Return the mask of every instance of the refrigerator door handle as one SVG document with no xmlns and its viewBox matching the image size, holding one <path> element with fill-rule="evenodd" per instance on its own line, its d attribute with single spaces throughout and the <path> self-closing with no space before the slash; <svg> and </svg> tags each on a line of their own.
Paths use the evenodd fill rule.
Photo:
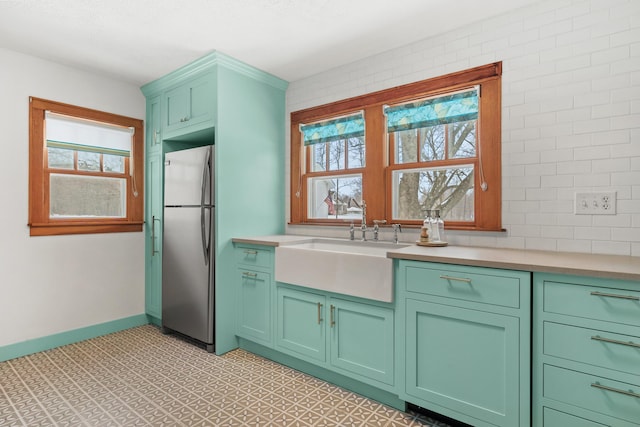
<svg viewBox="0 0 640 427">
<path fill-rule="evenodd" d="M 210 244 L 207 240 L 206 232 L 205 215 L 205 199 L 207 188 L 209 187 L 207 183 L 210 179 L 209 175 L 211 150 L 209 148 L 204 162 L 202 176 L 200 210 L 201 208 L 201 230 L 203 253 L 205 261 L 205 265 L 208 265 L 209 261 Z"/>
</svg>

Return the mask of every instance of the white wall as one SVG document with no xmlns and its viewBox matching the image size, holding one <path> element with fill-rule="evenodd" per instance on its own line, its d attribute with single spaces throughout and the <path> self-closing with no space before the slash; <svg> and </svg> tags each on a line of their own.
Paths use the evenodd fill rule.
<svg viewBox="0 0 640 427">
<path fill-rule="evenodd" d="M 0 192 L 0 346 L 144 313 L 144 237 L 142 232 L 129 233 L 41 237 L 30 237 L 28 225 L 28 133 L 29 96 L 43 98 L 143 119 L 145 111 L 145 99 L 136 86 L 0 48 L 0 127 L 1 131 Z"/>
<path fill-rule="evenodd" d="M 631 255 L 640 256 L 640 0 L 549 0 L 433 38 L 427 39 L 292 83 L 287 93 L 287 117 L 293 111 L 497 61 L 503 61 L 503 120 L 502 124 L 503 182 L 503 233 L 448 233 L 448 239 L 455 244 Z M 573 214 L 573 200 L 575 191 L 617 191 L 617 216 L 577 216 Z M 346 229 L 320 230 L 312 227 L 288 226 L 288 233 L 326 234 L 347 237 Z M 418 231 L 402 235 L 406 241 L 415 240 Z"/>
</svg>

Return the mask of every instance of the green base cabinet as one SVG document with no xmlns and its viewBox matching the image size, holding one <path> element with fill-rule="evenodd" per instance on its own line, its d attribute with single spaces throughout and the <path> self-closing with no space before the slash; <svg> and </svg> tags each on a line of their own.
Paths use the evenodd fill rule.
<svg viewBox="0 0 640 427">
<path fill-rule="evenodd" d="M 276 340 L 276 349 L 311 362 L 324 364 L 326 360 L 326 298 L 323 294 L 285 287 L 278 284 L 276 302 L 277 317 L 276 328 L 277 333 Z"/>
<path fill-rule="evenodd" d="M 371 379 L 392 386 L 394 381 L 394 311 L 389 308 L 333 297 L 329 300 L 330 342 L 330 365 L 363 378 Z"/>
<path fill-rule="evenodd" d="M 534 273 L 534 311 L 533 398 L 534 402 L 533 425 L 537 427 L 594 426 L 612 426 L 623 427 L 640 426 L 640 283 L 620 280 L 580 277 L 565 275 Z"/>
<path fill-rule="evenodd" d="M 259 343 L 268 347 L 272 347 L 272 319 L 271 314 L 272 300 L 271 296 L 273 287 L 272 279 L 273 275 L 272 263 L 273 249 L 247 245 L 236 245 L 235 250 L 237 269 L 237 283 L 238 293 L 236 335 Z"/>
<path fill-rule="evenodd" d="M 528 426 L 530 422 L 530 298 L 531 286 L 530 273 L 524 272 L 401 260 L 397 264 L 396 279 L 399 313 L 404 313 L 397 335 L 404 334 L 404 342 L 399 350 L 404 366 L 402 379 L 404 386 L 400 397 L 411 403 L 476 426 Z"/>
<path fill-rule="evenodd" d="M 277 283 L 277 320 L 275 348 L 282 352 L 325 367 L 341 374 L 378 387 L 384 390 L 394 390 L 394 310 L 390 307 L 340 296 L 330 293 Z"/>
</svg>

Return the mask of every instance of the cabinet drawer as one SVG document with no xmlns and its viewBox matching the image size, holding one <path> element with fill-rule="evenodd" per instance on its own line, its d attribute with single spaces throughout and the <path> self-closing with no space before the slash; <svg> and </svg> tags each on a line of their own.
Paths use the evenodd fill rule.
<svg viewBox="0 0 640 427">
<path fill-rule="evenodd" d="M 544 397 L 588 410 L 633 423 L 637 423 L 640 405 L 640 385 L 615 381 L 550 365 L 544 365 L 543 372 L 543 393 Z"/>
<path fill-rule="evenodd" d="M 544 311 L 547 312 L 618 323 L 636 326 L 640 326 L 640 292 L 622 289 L 614 289 L 579 285 L 557 282 L 545 281 L 543 287 L 543 297 Z"/>
<path fill-rule="evenodd" d="M 422 267 L 415 264 L 407 264 L 405 267 L 407 291 L 437 296 L 508 307 L 519 308 L 521 278 L 503 273 L 501 270 L 492 270 L 479 268 L 454 266 L 442 268 L 434 267 Z"/>
<path fill-rule="evenodd" d="M 545 427 L 605 427 L 605 425 L 598 423 L 579 417 L 545 407 L 543 415 L 545 420 L 543 422 Z"/>
<path fill-rule="evenodd" d="M 250 266 L 268 268 L 272 268 L 272 251 L 267 248 L 262 248 L 251 246 L 236 246 L 235 251 L 235 259 L 237 263 Z"/>
<path fill-rule="evenodd" d="M 550 322 L 544 322 L 544 354 L 628 373 L 640 376 L 640 337 L 616 334 L 608 332 L 566 325 Z"/>
</svg>

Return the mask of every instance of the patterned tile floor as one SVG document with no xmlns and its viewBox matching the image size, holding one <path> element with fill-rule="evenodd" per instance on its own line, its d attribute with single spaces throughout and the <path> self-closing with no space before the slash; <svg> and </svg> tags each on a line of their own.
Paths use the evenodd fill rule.
<svg viewBox="0 0 640 427">
<path fill-rule="evenodd" d="M 216 356 L 172 336 L 163 336 L 156 327 L 147 325 L 0 363 L 0 426 L 216 426 L 373 426 L 447 426 L 417 414 L 400 412 L 381 404 L 304 374 L 241 350 L 236 350 L 221 356 Z"/>
</svg>

